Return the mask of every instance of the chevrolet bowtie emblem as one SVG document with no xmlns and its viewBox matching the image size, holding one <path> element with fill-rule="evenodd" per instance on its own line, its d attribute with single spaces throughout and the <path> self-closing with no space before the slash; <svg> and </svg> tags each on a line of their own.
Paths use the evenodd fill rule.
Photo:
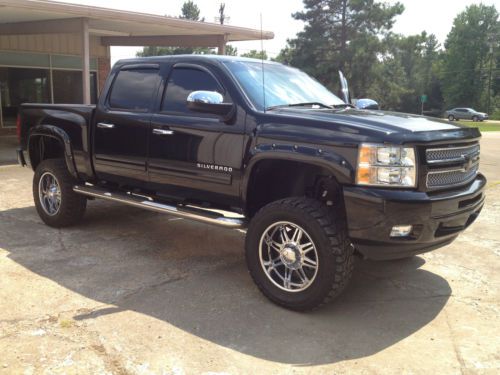
<svg viewBox="0 0 500 375">
<path fill-rule="evenodd" d="M 464 162 L 463 167 L 465 171 L 467 171 L 471 169 L 473 165 L 473 159 L 468 155 L 461 155 L 464 160 Z"/>
</svg>

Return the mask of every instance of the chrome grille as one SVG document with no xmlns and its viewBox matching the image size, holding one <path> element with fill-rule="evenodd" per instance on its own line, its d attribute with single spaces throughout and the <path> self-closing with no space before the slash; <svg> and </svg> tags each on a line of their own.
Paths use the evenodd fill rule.
<svg viewBox="0 0 500 375">
<path fill-rule="evenodd" d="M 459 147 L 440 148 L 426 149 L 426 159 L 429 164 L 439 163 L 454 162 L 458 162 L 463 161 L 469 158 L 473 160 L 479 156 L 480 151 L 480 147 L 478 143 L 472 145 Z"/>
<path fill-rule="evenodd" d="M 466 170 L 465 168 L 449 170 L 441 171 L 433 171 L 428 173 L 427 178 L 427 188 L 433 188 L 446 187 L 454 185 L 459 185 L 467 183 L 474 179 L 478 172 L 479 167 L 479 163 L 477 163 Z"/>
</svg>

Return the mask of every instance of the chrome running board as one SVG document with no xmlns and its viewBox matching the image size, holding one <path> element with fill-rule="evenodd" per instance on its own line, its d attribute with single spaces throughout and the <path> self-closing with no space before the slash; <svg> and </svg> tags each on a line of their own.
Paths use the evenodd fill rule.
<svg viewBox="0 0 500 375">
<path fill-rule="evenodd" d="M 232 214 L 238 217 L 229 217 L 223 214 L 227 211 L 214 211 L 195 206 L 177 205 L 173 205 L 156 202 L 151 198 L 135 195 L 131 193 L 115 192 L 111 192 L 99 187 L 86 185 L 84 186 L 77 185 L 72 188 L 76 193 L 92 197 L 99 198 L 122 203 L 133 206 L 157 212 L 169 214 L 179 217 L 233 229 L 245 228 L 246 224 L 244 217 L 235 213 L 227 212 L 227 214 Z"/>
</svg>

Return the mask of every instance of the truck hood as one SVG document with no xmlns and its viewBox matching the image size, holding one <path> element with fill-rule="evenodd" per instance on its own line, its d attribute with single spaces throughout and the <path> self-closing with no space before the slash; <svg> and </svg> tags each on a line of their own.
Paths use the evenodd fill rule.
<svg viewBox="0 0 500 375">
<path fill-rule="evenodd" d="M 306 134 L 310 132 L 315 133 L 320 128 L 338 132 L 349 133 L 355 138 L 377 138 L 383 142 L 392 141 L 400 143 L 411 142 L 443 141 L 457 139 L 469 139 L 481 137 L 478 129 L 440 119 L 411 114 L 374 110 L 361 110 L 350 108 L 339 110 L 309 109 L 301 108 L 281 108 L 269 112 L 277 115 L 300 121 L 302 125 L 302 132 Z"/>
</svg>

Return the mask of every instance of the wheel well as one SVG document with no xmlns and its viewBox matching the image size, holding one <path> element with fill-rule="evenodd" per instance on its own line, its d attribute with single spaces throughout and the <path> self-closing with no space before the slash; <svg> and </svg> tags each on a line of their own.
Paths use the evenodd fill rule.
<svg viewBox="0 0 500 375">
<path fill-rule="evenodd" d="M 246 212 L 251 217 L 261 208 L 271 202 L 288 197 L 305 196 L 324 201 L 327 205 L 332 205 L 340 202 L 341 193 L 340 186 L 337 181 L 328 170 L 323 167 L 301 162 L 285 160 L 264 160 L 257 163 L 252 170 L 247 189 Z"/>
<path fill-rule="evenodd" d="M 48 136 L 31 136 L 29 144 L 29 152 L 30 160 L 33 170 L 35 170 L 39 163 L 44 160 L 48 159 L 59 158 L 64 158 L 64 147 L 62 142 L 58 139 L 54 137 Z"/>
</svg>

